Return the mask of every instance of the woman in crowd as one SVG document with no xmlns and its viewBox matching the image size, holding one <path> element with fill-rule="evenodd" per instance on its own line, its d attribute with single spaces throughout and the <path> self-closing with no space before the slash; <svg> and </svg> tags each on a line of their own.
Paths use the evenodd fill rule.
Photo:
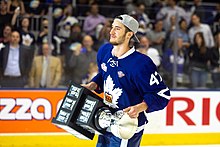
<svg viewBox="0 0 220 147">
<path fill-rule="evenodd" d="M 206 86 L 206 81 L 207 81 L 209 66 L 210 68 L 211 53 L 210 49 L 206 47 L 203 34 L 202 32 L 199 32 L 195 34 L 194 39 L 194 44 L 192 44 L 189 48 L 189 53 L 188 51 L 189 58 L 191 65 L 191 74 L 190 76 L 191 80 L 192 88 L 205 88 Z"/>
<path fill-rule="evenodd" d="M 24 4 L 22 0 L 9 0 L 8 3 L 7 9 L 8 13 L 13 14 L 15 10 L 16 9 L 20 9 L 22 15 L 25 14 L 25 9 Z"/>
</svg>

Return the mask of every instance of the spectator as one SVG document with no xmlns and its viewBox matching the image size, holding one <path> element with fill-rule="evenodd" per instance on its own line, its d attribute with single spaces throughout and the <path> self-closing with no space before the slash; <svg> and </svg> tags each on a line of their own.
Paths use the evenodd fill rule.
<svg viewBox="0 0 220 147">
<path fill-rule="evenodd" d="M 220 22 L 220 3 L 218 3 L 216 7 L 216 10 L 217 12 L 214 19 L 214 22 Z"/>
<path fill-rule="evenodd" d="M 58 7 L 57 5 L 53 5 L 53 24 L 59 24 L 61 20 L 64 16 L 64 9 L 63 11 L 62 7 Z M 58 30 L 58 25 L 53 25 L 53 29 L 56 30 Z"/>
<path fill-rule="evenodd" d="M 49 21 L 47 19 L 43 19 L 42 23 L 42 27 L 40 32 L 39 33 L 37 41 L 38 45 L 40 45 L 40 44 L 48 42 L 47 36 L 48 34 L 48 27 Z"/>
<path fill-rule="evenodd" d="M 175 34 L 176 30 L 175 32 L 176 28 L 176 15 L 175 17 L 174 15 L 170 17 L 170 26 L 166 33 L 166 35 L 163 47 L 165 49 L 169 48 L 172 41 L 171 39 L 171 35 L 172 33 Z"/>
<path fill-rule="evenodd" d="M 36 15 L 38 15 L 42 16 L 46 14 L 45 11 L 46 13 L 46 8 L 43 3 L 39 0 L 32 0 L 27 4 L 29 4 L 27 8 L 26 6 L 27 12 L 30 16 Z"/>
<path fill-rule="evenodd" d="M 30 30 L 30 21 L 28 17 L 23 17 L 21 21 L 21 28 L 19 29 L 22 37 L 22 44 L 28 47 L 30 47 L 28 48 L 35 50 L 33 49 L 35 44 L 35 39 L 34 35 Z"/>
<path fill-rule="evenodd" d="M 177 32 L 177 37 L 182 39 L 183 44 L 182 44 L 184 49 L 187 49 L 190 45 L 190 41 L 189 36 L 187 30 L 188 32 L 187 28 L 188 28 L 187 22 L 186 20 L 182 18 L 179 22 L 178 24 L 179 26 Z M 173 32 L 173 34 L 172 32 L 170 36 L 172 41 L 173 40 L 174 40 L 176 36 L 175 37 L 175 32 Z"/>
<path fill-rule="evenodd" d="M 76 5 L 78 5 L 77 10 L 76 8 L 76 12 L 77 16 L 87 16 L 88 10 L 88 6 L 90 3 L 90 1 L 94 2 L 92 1 L 94 0 L 76 0 Z"/>
<path fill-rule="evenodd" d="M 73 68 L 72 75 L 72 81 L 78 84 L 81 84 L 83 78 L 86 74 L 89 67 L 89 64 L 92 62 L 96 62 L 96 58 L 97 52 L 93 50 L 92 45 L 93 47 L 93 41 L 91 36 L 88 35 L 84 36 L 82 43 L 83 47 L 82 49 L 80 46 L 80 45 L 74 50 L 70 60 L 69 63 L 69 67 Z"/>
<path fill-rule="evenodd" d="M 170 30 L 169 35 L 166 35 L 169 37 L 167 37 L 169 40 L 167 44 L 168 44 L 168 45 L 176 39 L 178 38 L 182 39 L 182 45 L 185 53 L 187 47 L 188 48 L 190 45 L 190 41 L 187 28 L 188 28 L 187 22 L 186 20 L 182 18 L 178 23 L 177 29 L 176 26 L 175 19 L 173 23 L 174 24 L 172 28 Z M 173 30 L 178 29 L 175 31 Z"/>
<path fill-rule="evenodd" d="M 29 50 L 32 61 L 34 56 L 36 47 L 35 44 L 35 38 L 34 34 L 30 31 L 30 21 L 28 16 L 23 15 L 23 17 L 21 19 L 21 23 L 19 28 L 17 28 L 19 31 L 21 35 L 21 44 L 23 45 Z M 15 22 L 19 19 L 16 17 L 18 17 L 20 12 L 19 11 L 15 11 L 14 16 L 13 14 L 12 25 L 15 25 Z"/>
<path fill-rule="evenodd" d="M 64 57 L 64 69 L 65 79 L 63 84 L 67 86 L 72 79 L 73 77 L 74 67 L 76 67 L 71 64 L 70 63 L 72 59 L 72 56 L 79 56 L 80 52 L 82 48 L 82 44 L 78 42 L 70 42 L 70 39 L 67 43 L 63 43 L 63 47 L 65 52 Z"/>
<path fill-rule="evenodd" d="M 73 12 L 74 10 L 73 11 L 73 6 L 70 4 L 68 4 L 64 9 L 64 18 L 62 18 L 66 21 L 64 22 L 70 22 L 71 26 L 74 24 L 79 22 L 76 17 L 75 17 Z"/>
<path fill-rule="evenodd" d="M 20 31 L 19 29 L 22 39 L 22 45 L 27 46 L 25 47 L 29 50 L 31 59 L 31 63 L 32 63 L 34 56 L 36 47 L 35 44 L 35 39 L 34 35 L 30 30 L 30 23 L 29 18 L 25 17 L 23 18 L 22 18 L 21 22 L 21 26 Z"/>
<path fill-rule="evenodd" d="M 208 49 L 205 43 L 205 41 L 204 36 L 202 32 L 197 32 L 194 37 L 194 44 L 192 44 L 189 48 L 189 55 L 191 70 L 191 80 L 192 88 L 205 88 L 208 74 L 209 66 L 210 66 L 211 54 L 210 49 Z"/>
<path fill-rule="evenodd" d="M 164 23 L 163 23 L 165 31 L 168 31 L 170 27 L 171 23 L 170 25 L 170 18 L 173 16 L 178 16 L 177 19 L 178 22 L 180 19 L 181 18 L 186 18 L 186 13 L 184 9 L 176 5 L 176 0 L 167 0 L 167 6 L 164 7 L 157 13 L 156 18 L 159 19 L 163 19 L 164 21 Z"/>
<path fill-rule="evenodd" d="M 85 19 L 83 26 L 83 31 L 87 34 L 93 37 L 94 40 L 95 38 L 95 42 L 97 38 L 95 37 L 96 27 L 100 24 L 104 24 L 106 21 L 105 17 L 100 14 L 99 13 L 99 9 L 98 4 L 94 3 L 91 6 L 90 13 Z"/>
<path fill-rule="evenodd" d="M 85 54 L 87 58 L 85 59 L 88 60 L 90 62 L 94 62 L 95 64 L 96 60 L 96 56 L 97 54 L 96 50 L 95 52 L 93 48 L 94 42 L 91 36 L 87 35 L 86 34 L 83 38 L 82 43 L 83 46 L 81 47 L 83 47 L 81 51 L 81 53 L 84 53 Z"/>
<path fill-rule="evenodd" d="M 86 75 L 85 78 L 84 77 L 81 83 L 83 84 L 86 84 L 90 82 L 95 75 L 97 75 L 98 71 L 98 67 L 96 63 L 92 62 L 89 64 L 89 67 Z"/>
<path fill-rule="evenodd" d="M 170 28 L 168 30 L 168 34 L 170 34 L 176 30 L 176 15 L 175 17 L 174 15 L 170 17 Z"/>
<path fill-rule="evenodd" d="M 167 78 L 167 82 L 170 83 L 171 83 L 173 79 L 176 78 L 177 84 L 180 84 L 180 86 L 183 82 L 184 65 L 185 61 L 184 57 L 184 53 L 182 39 L 180 38 L 178 38 L 177 43 L 177 48 L 176 50 L 174 44 L 174 40 L 172 41 L 171 41 L 170 45 L 166 48 L 164 53 L 162 57 L 162 61 L 163 65 L 164 73 L 165 74 Z M 177 65 L 177 76 L 175 77 L 173 75 L 173 68 L 175 62 Z M 174 56 L 174 51 L 177 50 L 177 55 L 176 60 Z M 171 75 L 173 76 L 170 76 Z"/>
<path fill-rule="evenodd" d="M 134 0 L 123 0 L 123 4 L 125 7 L 125 13 L 129 13 L 131 14 L 136 11 L 135 10 L 136 7 L 133 1 Z"/>
<path fill-rule="evenodd" d="M 75 23 L 71 28 L 71 34 L 69 38 L 70 42 L 81 42 L 84 34 L 84 31 L 83 33 L 81 27 L 79 23 Z"/>
<path fill-rule="evenodd" d="M 197 32 L 202 32 L 205 40 L 205 43 L 206 47 L 210 48 L 214 46 L 214 41 L 212 33 L 210 27 L 206 24 L 204 24 L 200 22 L 200 18 L 197 14 L 193 14 L 191 18 L 191 19 L 193 25 L 189 30 L 189 34 L 190 40 L 193 45 L 194 41 L 194 37 Z"/>
<path fill-rule="evenodd" d="M 176 40 L 174 39 L 178 39 L 179 47 L 181 46 L 182 52 L 184 56 L 184 71 L 187 75 L 189 72 L 189 63 L 190 65 L 189 59 L 187 55 L 188 54 L 187 52 L 190 45 L 190 41 L 187 29 L 187 23 L 185 19 L 181 19 L 178 24 L 180 26 L 178 27 L 176 32 L 172 32 L 170 35 L 170 41 L 173 42 Z"/>
<path fill-rule="evenodd" d="M 151 6 L 155 0 L 134 0 L 135 3 L 140 3 L 144 4 L 147 8 Z"/>
<path fill-rule="evenodd" d="M 64 41 L 68 38 L 70 37 L 71 29 L 71 23 L 69 22 L 64 22 L 66 23 L 62 22 L 62 19 L 59 24 L 57 25 L 59 25 L 58 28 L 58 36 L 63 39 L 64 39 Z"/>
<path fill-rule="evenodd" d="M 5 24 L 3 28 L 3 33 L 1 32 L 3 35 L 3 37 L 0 37 L 0 60 L 3 59 L 3 53 L 2 55 L 4 48 L 5 50 L 5 46 L 9 43 L 11 37 L 12 27 L 10 24 Z M 0 72 L 0 87 L 1 85 L 2 75 Z M 1 60 L 0 63 L 1 65 Z M 0 71 L 1 73 L 1 68 Z"/>
<path fill-rule="evenodd" d="M 37 56 L 34 59 L 31 70 L 29 80 L 29 86 L 33 88 L 54 88 L 58 87 L 59 84 L 61 79 L 61 70 L 62 72 L 61 66 L 61 62 L 59 58 L 57 57 L 51 56 L 51 48 L 49 44 L 48 43 L 44 43 L 42 46 L 43 55 Z"/>
<path fill-rule="evenodd" d="M 91 36 L 87 35 L 86 34 L 83 38 L 82 43 L 83 47 L 81 51 L 83 53 L 87 56 L 87 60 L 90 62 L 96 62 L 96 56 L 97 52 L 96 51 L 95 52 L 93 48 L 94 42 Z"/>
<path fill-rule="evenodd" d="M 4 87 L 17 87 L 24 88 L 26 84 L 27 80 L 28 74 L 30 70 L 31 65 L 30 64 L 30 56 L 28 51 L 27 53 L 27 49 L 24 46 L 19 44 L 19 43 L 21 39 L 20 35 L 18 31 L 12 31 L 11 36 L 10 43 L 6 45 L 7 46 L 3 49 L 2 50 L 2 56 L 0 64 L 1 73 L 3 76 L 2 75 L 1 86 Z"/>
<path fill-rule="evenodd" d="M 206 11 L 204 7 L 202 5 L 202 0 L 193 0 L 193 4 L 190 9 L 191 16 L 192 15 L 196 13 L 201 19 L 201 22 L 205 23 L 206 18 L 205 17 L 205 11 Z"/>
<path fill-rule="evenodd" d="M 55 25 L 53 25 L 53 30 L 56 31 L 58 30 L 58 25 L 64 16 L 64 10 L 65 6 L 62 2 L 62 0 L 53 0 L 51 3 L 51 4 L 53 11 L 53 24 L 57 24 Z"/>
<path fill-rule="evenodd" d="M 148 32 L 147 37 L 149 38 L 151 46 L 152 47 L 158 50 L 160 55 L 164 54 L 163 53 L 163 45 L 166 34 L 163 30 L 163 22 L 162 20 L 158 20 L 154 25 L 154 29 Z"/>
<path fill-rule="evenodd" d="M 213 68 L 211 72 L 212 78 L 212 80 L 214 88 L 220 88 L 220 81 L 219 83 L 220 79 L 220 32 L 218 32 L 215 36 L 215 38 L 216 42 L 214 47 L 212 48 L 212 52 L 211 63 Z"/>
<path fill-rule="evenodd" d="M 137 5 L 137 8 L 136 13 L 138 14 L 136 14 L 138 22 L 142 21 L 147 25 L 150 21 L 149 17 L 148 16 L 145 12 L 146 8 L 144 4 L 142 3 L 141 3 Z"/>
<path fill-rule="evenodd" d="M 10 24 L 11 23 L 12 15 L 7 12 L 7 1 L 5 0 L 1 0 L 0 3 L 0 38 L 3 37 L 3 29 L 5 25 L 6 24 Z"/>
<path fill-rule="evenodd" d="M 161 62 L 161 61 L 158 50 L 154 48 L 150 47 L 149 46 L 150 43 L 149 42 L 148 38 L 145 36 L 144 36 L 140 38 L 140 45 L 138 49 L 136 50 L 150 57 L 156 66 L 159 67 Z"/>
<path fill-rule="evenodd" d="M 99 48 L 97 47 L 103 44 L 108 42 L 110 37 L 110 33 L 109 35 L 111 28 L 111 21 L 110 20 L 106 20 L 106 22 L 102 28 L 101 29 L 98 35 L 97 34 L 98 42 L 99 43 L 95 44 L 95 49 Z"/>
<path fill-rule="evenodd" d="M 139 27 L 137 33 L 138 38 L 139 37 L 146 36 L 149 31 L 149 27 L 147 27 L 151 24 L 145 25 L 147 24 L 143 21 L 139 21 Z"/>
<path fill-rule="evenodd" d="M 25 9 L 24 4 L 22 0 L 10 0 L 8 1 L 7 10 L 9 14 L 13 14 L 17 8 L 18 9 L 21 11 L 21 15 L 25 14 Z"/>
<path fill-rule="evenodd" d="M 69 66 L 69 61 L 73 53 L 73 49 L 76 48 L 77 44 L 79 45 L 79 42 L 82 42 L 83 34 L 83 32 L 82 32 L 80 24 L 76 23 L 71 27 L 71 34 L 70 36 L 66 41 L 61 44 L 61 48 L 63 52 L 62 54 L 64 54 L 64 70 L 65 78 L 64 85 L 67 85 L 71 79 L 72 78 L 72 74 L 73 68 Z"/>
<path fill-rule="evenodd" d="M 45 2 L 41 0 L 33 0 L 29 1 L 27 0 L 23 0 L 24 2 L 25 7 L 26 11 L 26 12 L 25 16 L 29 17 L 30 23 L 31 21 L 31 26 L 32 30 L 36 31 L 38 34 L 38 32 L 41 28 L 41 20 L 46 14 L 47 10 L 47 6 L 46 2 Z"/>
<path fill-rule="evenodd" d="M 216 13 L 214 17 L 213 25 L 213 29 L 215 33 L 216 32 L 220 31 L 220 3 L 218 3 L 216 7 Z"/>
<path fill-rule="evenodd" d="M 18 21 L 18 17 L 20 16 L 21 10 L 17 8 L 17 9 L 14 10 L 13 16 L 11 22 L 12 26 L 16 26 L 16 24 Z"/>
<path fill-rule="evenodd" d="M 73 15 L 73 7 L 71 5 L 67 5 L 64 10 L 64 15 L 60 22 L 59 21 L 58 28 L 58 36 L 64 38 L 65 38 L 65 39 L 70 37 L 71 30 L 71 26 L 72 26 L 76 23 L 78 23 L 78 21 Z"/>
<path fill-rule="evenodd" d="M 162 9 L 160 8 L 163 8 L 165 4 L 165 1 L 163 0 L 155 0 L 152 4 L 150 8 L 150 12 L 149 17 L 150 19 L 155 20 L 156 18 L 157 13 Z"/>
<path fill-rule="evenodd" d="M 12 30 L 12 26 L 8 24 L 6 24 L 5 26 L 4 24 L 3 33 L 3 37 L 0 38 L 0 43 L 4 44 L 5 45 L 10 42 L 11 34 Z"/>
<path fill-rule="evenodd" d="M 42 27 L 37 38 L 38 51 L 39 52 L 37 53 L 42 55 L 42 44 L 47 43 L 49 43 L 48 32 L 49 34 L 48 29 L 49 22 L 48 19 L 43 19 L 42 23 Z M 59 39 L 56 35 L 54 32 L 56 31 L 52 30 L 53 31 L 52 33 L 53 39 L 52 37 L 52 42 L 53 46 L 51 46 L 52 51 L 52 55 L 57 55 L 58 53 L 58 47 L 56 47 L 54 46 L 58 43 L 57 42 L 54 38 L 56 38 L 56 36 L 58 41 Z"/>
</svg>

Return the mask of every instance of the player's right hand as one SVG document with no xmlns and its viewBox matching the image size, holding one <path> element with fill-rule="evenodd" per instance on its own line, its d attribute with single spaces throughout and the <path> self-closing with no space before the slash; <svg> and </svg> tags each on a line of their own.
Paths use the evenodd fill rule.
<svg viewBox="0 0 220 147">
<path fill-rule="evenodd" d="M 82 84 L 80 85 L 90 90 L 95 90 L 96 89 L 98 85 L 94 82 L 91 82 L 87 84 Z"/>
</svg>

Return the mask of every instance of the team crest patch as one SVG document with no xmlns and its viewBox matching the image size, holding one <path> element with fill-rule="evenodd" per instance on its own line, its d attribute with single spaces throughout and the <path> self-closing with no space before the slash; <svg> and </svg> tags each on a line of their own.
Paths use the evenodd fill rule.
<svg viewBox="0 0 220 147">
<path fill-rule="evenodd" d="M 102 63 L 101 66 L 102 70 L 106 72 L 107 71 L 107 67 L 105 63 Z"/>
<path fill-rule="evenodd" d="M 118 71 L 118 77 L 121 78 L 125 76 L 125 75 L 122 71 Z"/>
</svg>

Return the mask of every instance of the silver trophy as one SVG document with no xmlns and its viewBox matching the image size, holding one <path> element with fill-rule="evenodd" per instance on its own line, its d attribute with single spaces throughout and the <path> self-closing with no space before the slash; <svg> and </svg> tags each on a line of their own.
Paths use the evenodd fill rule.
<svg viewBox="0 0 220 147">
<path fill-rule="evenodd" d="M 101 109 L 96 113 L 95 118 L 96 122 L 95 123 L 96 127 L 102 129 L 106 129 L 106 130 L 111 132 L 116 136 L 122 139 L 129 139 L 134 135 L 136 131 L 138 126 L 138 122 L 137 118 L 130 118 L 129 115 L 121 110 L 117 111 L 113 114 L 112 114 L 110 110 L 106 109 Z"/>
<path fill-rule="evenodd" d="M 63 101 L 55 118 L 52 119 L 52 123 L 77 137 L 81 139 L 93 139 L 95 134 L 95 133 L 104 134 L 108 131 L 113 133 L 116 136 L 123 139 L 128 139 L 132 137 L 136 131 L 138 124 L 138 120 L 130 118 L 127 113 L 125 113 L 121 110 L 116 112 L 111 108 L 103 103 L 103 99 L 98 96 L 89 90 L 82 86 L 74 83 L 71 83 L 64 97 Z"/>
</svg>

